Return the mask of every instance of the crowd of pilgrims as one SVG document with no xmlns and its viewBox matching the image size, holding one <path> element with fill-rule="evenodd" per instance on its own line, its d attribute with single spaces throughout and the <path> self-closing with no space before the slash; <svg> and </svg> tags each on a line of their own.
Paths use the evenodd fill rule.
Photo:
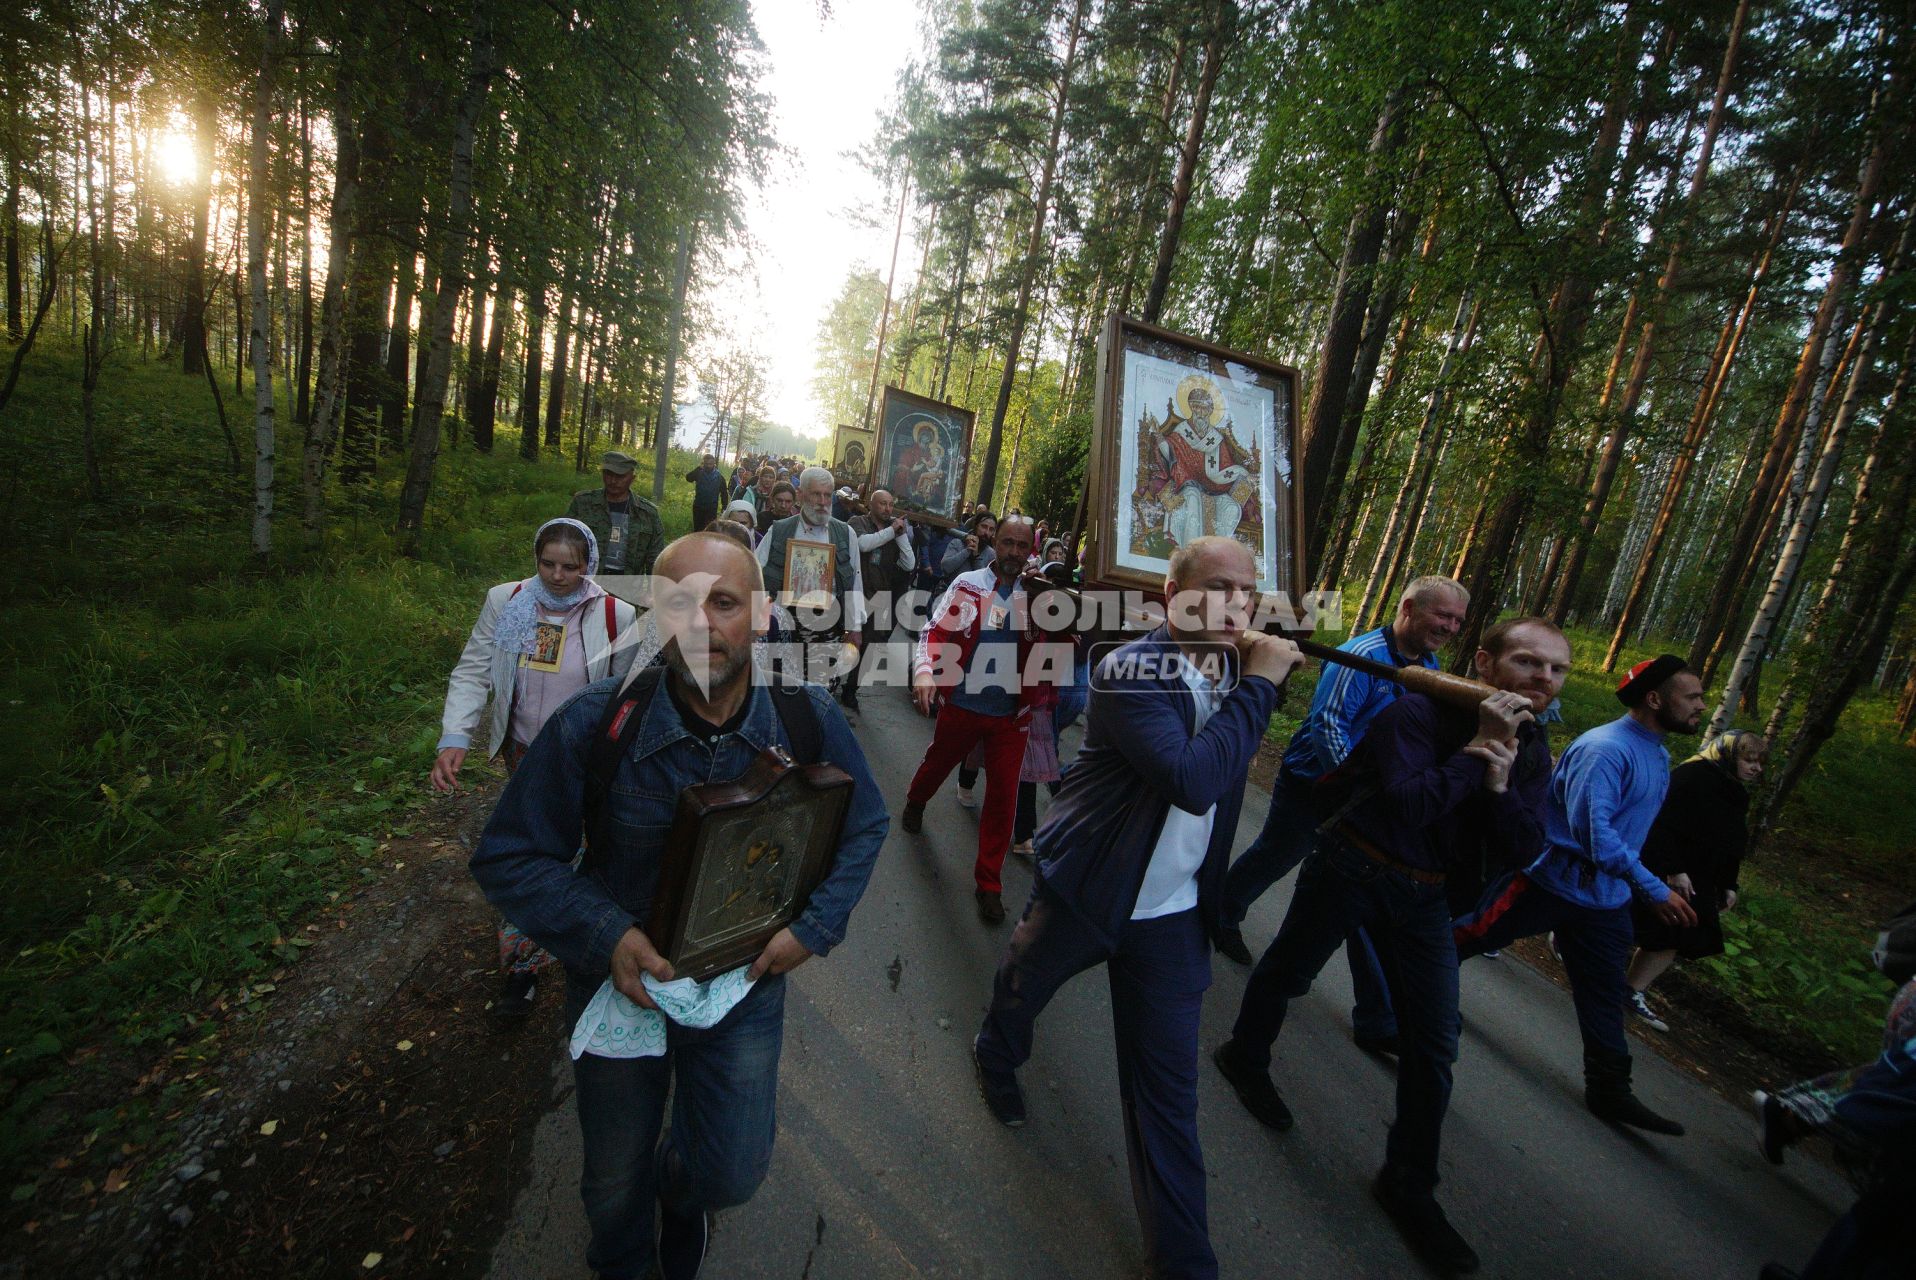
<svg viewBox="0 0 1916 1280">
<path fill-rule="evenodd" d="M 1618 716 L 1552 748 L 1572 649 L 1547 619 L 1510 618 L 1486 630 L 1469 666 L 1487 692 L 1474 707 L 1446 704 L 1352 665 L 1326 664 L 1277 769 L 1262 830 L 1232 856 L 1253 762 L 1300 653 L 1289 641 L 1242 628 L 1258 566 L 1235 539 L 1201 537 L 1172 554 L 1164 595 L 1198 603 L 1144 634 L 1094 634 L 1040 621 L 1034 600 L 1075 583 L 1071 538 L 1021 514 L 968 507 L 954 528 L 906 518 L 888 493 L 788 459 L 745 457 L 727 474 L 709 454 L 692 471 L 692 532 L 668 542 L 657 507 L 631 492 L 636 460 L 616 450 L 603 458 L 602 480 L 534 534 L 534 574 L 492 587 L 450 679 L 432 784 L 449 791 L 478 739 L 510 776 L 471 867 L 500 916 L 501 1018 L 524 1019 L 546 974 L 564 989 L 584 1153 L 589 1262 L 599 1276 L 697 1275 L 716 1211 L 748 1200 L 769 1170 L 784 974 L 841 941 L 895 815 L 907 841 L 954 819 L 939 797 L 956 771 L 955 806 L 977 810 L 974 903 L 982 927 L 1012 926 L 970 1054 L 983 1103 L 1004 1126 L 1027 1122 L 1020 1079 L 1047 1002 L 1070 978 L 1102 964 L 1108 976 L 1128 1160 L 1149 1275 L 1217 1276 L 1196 1122 L 1198 1072 L 1206 1055 L 1255 1122 L 1283 1132 L 1294 1120 L 1273 1062 L 1288 1008 L 1341 948 L 1352 975 L 1354 1041 L 1396 1066 L 1396 1110 L 1372 1193 L 1411 1251 L 1443 1275 L 1476 1272 L 1481 1260 L 1436 1199 L 1441 1135 L 1460 1038 L 1458 964 L 1541 934 L 1562 963 L 1581 1040 L 1587 1109 L 1599 1120 L 1672 1139 L 1685 1130 L 1634 1092 L 1628 1027 L 1669 1030 L 1648 990 L 1673 963 L 1723 951 L 1722 914 L 1736 909 L 1750 788 L 1763 770 L 1764 740 L 1736 729 L 1699 742 L 1672 771 L 1670 740 L 1696 736 L 1707 699 L 1698 676 L 1671 654 L 1638 663 L 1615 688 Z M 703 984 L 677 978 L 646 932 L 674 795 L 688 783 L 735 777 L 772 746 L 849 773 L 854 795 L 830 872 L 799 915 L 751 963 Z M 1827 1135 L 1862 1171 L 1863 1192 L 1801 1275 L 1907 1275 L 1902 1220 L 1916 1135 L 1916 986 L 1893 1005 L 1882 1058 L 1855 1071 L 1756 1095 L 1760 1145 L 1771 1160 L 1809 1133 Z M 903 634 L 910 646 L 911 700 L 933 729 L 901 804 L 879 793 L 851 724 L 876 650 Z M 1408 584 L 1390 621 L 1339 646 L 1390 668 L 1435 667 L 1462 627 L 1470 599 L 1456 580 L 1428 575 Z M 769 633 L 841 646 L 847 659 L 788 697 L 751 678 Z M 1201 1052 L 1198 1019 L 1215 951 L 1251 969 L 1229 1038 Z M 784 578 L 792 541 L 833 545 L 832 611 L 793 610 Z M 1298 868 L 1283 924 L 1258 956 L 1243 931 L 1252 904 Z M 625 711 L 637 719 L 609 780 L 587 780 L 592 744 Z M 642 617 L 595 578 L 652 574 L 655 609 Z M 1008 912 L 1001 875 L 1008 855 L 1031 862 L 1032 893 Z M 1907 937 L 1877 957 L 1898 982 L 1911 979 Z M 700 585 L 675 615 L 674 583 Z M 593 826 L 593 786 L 613 819 Z"/>
</svg>

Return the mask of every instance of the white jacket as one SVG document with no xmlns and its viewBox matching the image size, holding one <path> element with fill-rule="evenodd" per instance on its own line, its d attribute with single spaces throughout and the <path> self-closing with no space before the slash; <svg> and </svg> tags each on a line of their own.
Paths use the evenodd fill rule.
<svg viewBox="0 0 1916 1280">
<path fill-rule="evenodd" d="M 522 583 L 510 581 L 491 587 L 467 643 L 450 676 L 442 717 L 442 735 L 437 748 L 470 748 L 490 691 L 492 699 L 489 758 L 498 756 L 508 740 L 514 687 L 520 655 L 500 652 L 493 643 L 497 622 L 506 603 Z M 637 649 L 630 641 L 615 650 L 615 639 L 632 629 L 636 614 L 632 605 L 609 595 L 592 600 L 579 622 L 589 682 L 627 673 Z M 612 636 L 607 633 L 605 602 L 613 603 Z"/>
</svg>

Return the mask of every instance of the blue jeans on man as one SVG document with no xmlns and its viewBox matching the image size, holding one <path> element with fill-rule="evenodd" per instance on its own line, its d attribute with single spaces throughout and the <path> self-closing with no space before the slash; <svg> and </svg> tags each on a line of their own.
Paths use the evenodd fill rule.
<svg viewBox="0 0 1916 1280">
<path fill-rule="evenodd" d="M 1274 783 L 1269 811 L 1261 832 L 1230 867 L 1225 883 L 1224 923 L 1240 927 L 1252 903 L 1312 852 L 1317 828 L 1328 815 L 1307 782 L 1281 771 Z M 1398 1035 L 1398 1024 L 1375 948 L 1361 927 L 1350 930 L 1346 948 L 1354 996 L 1352 1020 L 1354 1034 L 1361 1040 L 1386 1040 Z"/>
<path fill-rule="evenodd" d="M 1111 999 L 1127 1151 L 1137 1209 L 1144 1232 L 1148 1274 L 1161 1280 L 1214 1280 L 1219 1268 L 1208 1235 L 1205 1177 L 1197 1129 L 1197 1047 L 1202 998 L 1211 981 L 1208 943 L 1197 909 L 1126 923 L 1113 949 L 1038 880 L 996 976 L 992 1001 L 974 1049 L 982 1069 L 1013 1072 L 1030 1058 L 1036 1019 L 1067 980 L 1100 963 L 1106 965 Z"/>
<path fill-rule="evenodd" d="M 785 990 L 784 976 L 766 976 L 717 1025 L 701 1030 L 667 1022 L 668 1048 L 663 1056 L 621 1059 L 582 1055 L 573 1064 L 584 1160 L 581 1190 L 591 1235 L 586 1261 L 597 1275 L 621 1279 L 648 1275 L 654 1263 L 656 1211 L 689 1217 L 747 1202 L 768 1175 L 776 1128 L 775 1103 Z M 592 991 L 573 982 L 568 989 L 568 1016 L 574 1022 Z M 662 1143 L 660 1137 L 668 1092 L 672 1097 L 673 1123 Z"/>
<path fill-rule="evenodd" d="M 1363 925 L 1374 942 L 1396 998 L 1396 1012 L 1402 1032 L 1396 1084 L 1397 1115 L 1387 1138 L 1386 1166 L 1401 1186 L 1427 1193 L 1436 1186 L 1440 1133 L 1451 1090 L 1460 1032 L 1457 959 L 1443 884 L 1420 882 L 1330 837 L 1303 866 L 1288 912 L 1276 938 L 1252 971 L 1232 1033 L 1247 1062 L 1267 1070 L 1291 1000 L 1305 994 L 1324 965 L 1352 931 Z"/>
</svg>

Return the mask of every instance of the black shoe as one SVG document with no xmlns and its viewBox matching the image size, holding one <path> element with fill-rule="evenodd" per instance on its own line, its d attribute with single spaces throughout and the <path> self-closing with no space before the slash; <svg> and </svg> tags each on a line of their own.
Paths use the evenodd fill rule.
<svg viewBox="0 0 1916 1280">
<path fill-rule="evenodd" d="M 1784 1164 L 1784 1151 L 1795 1139 L 1789 1114 L 1775 1096 L 1763 1091 L 1757 1091 L 1753 1096 L 1759 1122 L 1759 1149 L 1767 1162 L 1779 1166 Z"/>
<path fill-rule="evenodd" d="M 1000 893 L 977 888 L 974 895 L 979 916 L 982 922 L 989 926 L 1001 925 L 1007 916 Z"/>
<path fill-rule="evenodd" d="M 845 710 L 855 712 L 859 711 L 859 705 L 856 691 L 849 690 L 840 696 L 839 700 L 841 705 Z"/>
<path fill-rule="evenodd" d="M 1379 1173 L 1372 1185 L 1373 1196 L 1400 1231 L 1413 1253 L 1436 1270 L 1449 1275 L 1470 1274 L 1480 1270 L 1481 1262 L 1477 1254 L 1452 1226 L 1441 1208 L 1429 1194 L 1409 1191 L 1387 1170 Z"/>
<path fill-rule="evenodd" d="M 1654 1112 L 1637 1098 L 1626 1083 L 1623 1089 L 1586 1087 L 1586 1104 L 1591 1113 L 1606 1121 L 1639 1129 L 1647 1132 L 1676 1137 L 1684 1136 L 1686 1129 L 1681 1123 Z"/>
<path fill-rule="evenodd" d="M 509 974 L 500 997 L 493 1007 L 494 1017 L 508 1023 L 516 1023 L 528 1018 L 535 1004 L 537 992 L 537 976 L 535 972 L 515 972 Z"/>
<path fill-rule="evenodd" d="M 1374 1036 L 1354 1033 L 1353 1042 L 1363 1051 L 1372 1055 L 1398 1057 L 1401 1052 L 1400 1037 L 1394 1033 L 1382 1036 Z"/>
<path fill-rule="evenodd" d="M 922 832 L 923 826 L 922 821 L 924 810 L 924 805 L 907 802 L 901 814 L 901 824 L 905 832 L 914 834 Z"/>
<path fill-rule="evenodd" d="M 688 1215 L 675 1214 L 661 1206 L 656 1257 L 656 1272 L 661 1280 L 695 1280 L 708 1250 L 714 1225 L 714 1215 L 703 1211 Z"/>
<path fill-rule="evenodd" d="M 1248 965 L 1253 962 L 1253 958 L 1245 942 L 1240 928 L 1233 926 L 1224 926 L 1219 929 L 1215 939 L 1216 949 L 1227 958 L 1241 965 Z"/>
<path fill-rule="evenodd" d="M 1026 1108 L 1024 1095 L 1014 1072 L 989 1069 L 980 1060 L 975 1039 L 972 1054 L 977 1082 L 983 1098 L 994 1117 L 1006 1127 L 1022 1127 L 1026 1122 Z"/>
<path fill-rule="evenodd" d="M 1214 1051 L 1211 1059 L 1233 1088 L 1242 1103 L 1259 1123 L 1281 1132 L 1293 1128 L 1294 1118 L 1270 1079 L 1268 1071 L 1245 1061 L 1241 1048 L 1233 1038 L 1225 1042 Z"/>
</svg>

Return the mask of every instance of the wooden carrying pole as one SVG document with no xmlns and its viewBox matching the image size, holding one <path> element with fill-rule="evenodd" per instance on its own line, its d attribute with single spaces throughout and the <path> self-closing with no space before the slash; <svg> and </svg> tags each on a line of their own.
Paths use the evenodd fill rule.
<svg viewBox="0 0 1916 1280">
<path fill-rule="evenodd" d="M 1309 640 L 1298 639 L 1294 641 L 1305 655 L 1324 661 L 1350 667 L 1375 677 L 1390 680 L 1436 701 L 1461 709 L 1474 711 L 1484 699 L 1497 691 L 1494 687 L 1475 680 L 1416 665 L 1400 668 Z"/>
</svg>

